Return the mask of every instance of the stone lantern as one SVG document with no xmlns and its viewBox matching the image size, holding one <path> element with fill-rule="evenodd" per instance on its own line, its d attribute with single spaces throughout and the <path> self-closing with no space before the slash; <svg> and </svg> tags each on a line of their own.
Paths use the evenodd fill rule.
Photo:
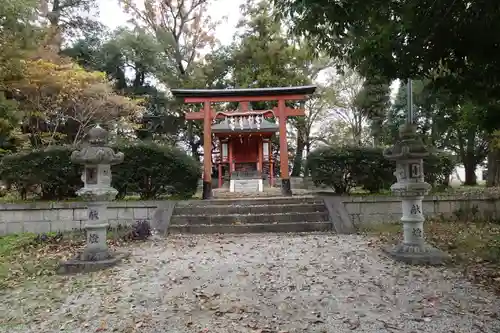
<svg viewBox="0 0 500 333">
<path fill-rule="evenodd" d="M 114 254 L 109 251 L 106 243 L 108 223 L 107 212 L 108 201 L 113 200 L 117 194 L 117 190 L 111 187 L 111 165 L 120 164 L 124 158 L 124 153 L 116 153 L 107 145 L 108 139 L 108 132 L 98 125 L 88 132 L 88 144 L 80 150 L 73 152 L 71 156 L 72 162 L 84 165 L 84 170 L 82 176 L 84 187 L 76 193 L 87 202 L 87 219 L 85 226 L 87 236 L 85 249 L 73 259 L 66 262 L 61 265 L 63 272 L 72 272 L 86 270 L 95 270 L 111 266 L 123 258 L 124 254 Z"/>
<path fill-rule="evenodd" d="M 423 158 L 429 155 L 429 151 L 417 135 L 416 131 L 416 127 L 413 123 L 413 119 L 411 101 L 411 81 L 409 81 L 409 98 L 408 115 L 406 123 L 399 128 L 399 141 L 391 147 L 384 150 L 384 155 L 387 159 L 396 161 L 396 168 L 395 175 L 398 181 L 391 186 L 391 191 L 402 199 L 402 216 L 401 221 L 403 225 L 404 238 L 402 243 L 388 249 L 387 251 L 392 258 L 411 264 L 441 264 L 449 255 L 433 247 L 425 242 L 423 225 L 425 218 L 423 214 L 422 201 L 424 197 L 431 189 L 431 185 L 424 181 Z"/>
</svg>

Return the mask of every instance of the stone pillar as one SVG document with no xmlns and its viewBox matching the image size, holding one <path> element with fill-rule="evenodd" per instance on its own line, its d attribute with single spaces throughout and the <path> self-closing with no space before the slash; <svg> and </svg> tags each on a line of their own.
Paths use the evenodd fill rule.
<svg viewBox="0 0 500 333">
<path fill-rule="evenodd" d="M 128 254 L 113 253 L 108 250 L 107 243 L 107 231 L 108 225 L 107 211 L 108 201 L 112 200 L 116 197 L 117 191 L 111 187 L 111 165 L 117 164 L 122 162 L 124 158 L 123 153 L 115 153 L 112 148 L 107 146 L 107 139 L 108 135 L 107 131 L 97 125 L 88 132 L 88 145 L 81 149 L 72 153 L 71 159 L 74 163 L 83 164 L 84 168 L 82 176 L 84 187 L 76 193 L 87 202 L 87 219 L 85 226 L 87 236 L 85 249 L 74 258 L 66 262 L 61 263 L 60 272 L 67 273 L 96 270 L 108 267 L 116 263 Z"/>
<path fill-rule="evenodd" d="M 87 220 L 85 224 L 86 234 L 87 234 L 86 247 L 83 253 L 85 260 L 100 260 L 107 259 L 109 255 L 106 239 L 107 239 L 107 229 L 109 225 L 107 217 L 107 203 L 98 201 L 87 201 Z"/>
<path fill-rule="evenodd" d="M 400 127 L 400 140 L 393 146 L 384 150 L 384 155 L 387 159 L 396 161 L 396 170 L 395 175 L 398 181 L 391 186 L 391 191 L 402 199 L 402 211 L 403 215 L 401 221 L 403 225 L 404 239 L 402 243 L 387 249 L 388 254 L 396 260 L 405 262 L 411 264 L 441 264 L 449 255 L 433 247 L 425 242 L 423 224 L 425 220 L 422 207 L 422 200 L 432 186 L 424 181 L 423 158 L 428 156 L 429 152 L 421 140 L 417 137 L 415 124 L 406 123 Z"/>
</svg>

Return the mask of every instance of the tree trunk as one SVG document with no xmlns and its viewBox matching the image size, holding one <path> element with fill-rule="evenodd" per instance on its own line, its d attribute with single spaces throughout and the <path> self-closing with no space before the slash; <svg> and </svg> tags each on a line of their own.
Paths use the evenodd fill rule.
<svg viewBox="0 0 500 333">
<path fill-rule="evenodd" d="M 305 141 L 306 157 L 306 161 L 310 153 L 311 148 L 311 144 L 310 139 L 307 139 L 306 143 Z M 309 169 L 307 166 L 307 162 L 304 163 L 306 164 L 303 167 L 304 177 L 308 177 L 310 176 L 309 173 L 310 170 Z"/>
<path fill-rule="evenodd" d="M 45 47 L 55 54 L 57 54 L 60 52 L 62 41 L 62 33 L 60 25 L 59 26 L 61 15 L 61 5 L 60 0 L 54 0 L 52 6 L 52 10 L 46 14 L 50 24 L 49 28 L 46 39 L 47 38 Z"/>
<path fill-rule="evenodd" d="M 495 149 L 491 143 L 490 148 L 487 158 L 487 173 L 486 186 L 489 187 L 500 186 L 500 169 L 499 165 L 500 159 L 500 149 Z"/>
<path fill-rule="evenodd" d="M 192 156 L 198 161 L 200 161 L 200 156 L 201 156 L 198 150 L 201 145 L 197 142 L 191 141 L 189 143 L 191 150 Z"/>
<path fill-rule="evenodd" d="M 473 154 L 468 153 L 464 162 L 465 174 L 465 178 L 464 185 L 467 185 L 472 186 L 477 185 L 477 181 L 475 172 L 477 167 L 477 165 L 475 157 Z"/>
<path fill-rule="evenodd" d="M 377 117 L 371 120 L 371 135 L 373 139 L 373 143 L 374 147 L 376 147 L 380 146 L 380 142 L 381 142 L 380 138 L 382 130 L 382 119 L 381 117 Z"/>
</svg>

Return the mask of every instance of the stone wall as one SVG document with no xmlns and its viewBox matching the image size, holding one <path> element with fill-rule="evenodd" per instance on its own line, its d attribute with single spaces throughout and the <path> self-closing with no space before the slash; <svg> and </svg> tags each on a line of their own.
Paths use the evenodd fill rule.
<svg viewBox="0 0 500 333">
<path fill-rule="evenodd" d="M 34 203 L 16 204 L 0 204 L 0 235 L 24 232 L 32 232 L 36 233 L 47 232 L 68 231 L 83 228 L 87 216 L 86 207 L 83 202 L 32 202 Z M 110 203 L 108 210 L 108 217 L 111 225 L 124 224 L 129 225 L 138 220 L 151 220 L 153 213 L 157 207 L 159 202 L 155 201 L 119 201 Z"/>
<path fill-rule="evenodd" d="M 54 203 L 40 202 L 19 204 L 0 204 L 0 235 L 24 232 L 32 232 L 37 233 L 53 231 L 68 231 L 83 228 L 86 217 L 86 211 L 84 202 L 58 202 Z M 440 215 L 447 217 L 468 214 L 468 219 L 500 217 L 500 199 L 494 199 L 478 196 L 473 197 L 447 196 L 428 196 L 423 203 L 423 211 L 426 216 Z M 401 202 L 397 198 L 389 196 L 377 196 L 341 197 L 347 212 L 355 225 L 386 222 L 397 222 L 401 217 Z M 146 220 L 151 221 L 155 210 L 161 202 L 157 201 L 122 201 L 111 203 L 108 210 L 108 216 L 111 225 L 124 224 L 129 225 L 138 220 Z"/>
<path fill-rule="evenodd" d="M 492 197 L 477 195 L 473 196 L 455 195 L 446 195 L 441 196 L 428 196 L 423 199 L 423 212 L 426 217 L 437 216 L 441 216 L 444 218 L 451 218 L 464 217 L 469 220 L 495 218 L 500 218 L 500 198 L 493 199 Z M 402 215 L 401 208 L 401 200 L 395 197 L 389 196 L 354 196 L 342 198 L 348 214 L 355 225 L 396 222 L 399 221 Z"/>
</svg>

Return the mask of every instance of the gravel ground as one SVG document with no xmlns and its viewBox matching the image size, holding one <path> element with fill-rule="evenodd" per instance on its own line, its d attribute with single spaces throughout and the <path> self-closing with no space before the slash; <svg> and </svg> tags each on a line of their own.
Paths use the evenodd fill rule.
<svg viewBox="0 0 500 333">
<path fill-rule="evenodd" d="M 494 295 L 476 287 L 449 269 L 413 267 L 395 263 L 382 255 L 373 240 L 360 236 L 323 234 L 283 235 L 229 235 L 173 236 L 165 240 L 150 241 L 129 249 L 132 253 L 129 261 L 111 270 L 82 276 L 44 278 L 25 288 L 0 295 L 0 332 L 170 332 L 215 332 L 219 333 L 252 332 L 340 332 L 455 332 L 500 332 L 500 320 L 496 315 L 500 307 L 500 300 Z"/>
</svg>

